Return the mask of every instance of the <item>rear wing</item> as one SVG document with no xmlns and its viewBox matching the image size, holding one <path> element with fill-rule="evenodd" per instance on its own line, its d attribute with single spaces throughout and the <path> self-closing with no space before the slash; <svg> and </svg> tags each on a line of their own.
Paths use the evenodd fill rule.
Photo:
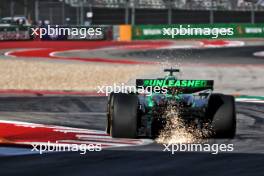
<svg viewBox="0 0 264 176">
<path fill-rule="evenodd" d="M 213 90 L 214 81 L 212 80 L 180 80 L 170 79 L 172 80 L 166 79 L 137 79 L 136 82 L 136 87 L 139 88 L 158 87 L 172 89 L 176 89 L 180 91 L 185 93 L 190 92 L 196 92 L 209 89 Z"/>
</svg>

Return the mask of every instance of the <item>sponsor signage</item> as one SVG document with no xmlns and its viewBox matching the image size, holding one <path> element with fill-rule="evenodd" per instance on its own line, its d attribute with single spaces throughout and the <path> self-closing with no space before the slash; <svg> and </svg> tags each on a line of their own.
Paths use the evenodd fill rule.
<svg viewBox="0 0 264 176">
<path fill-rule="evenodd" d="M 203 38 L 206 39 L 229 38 L 255 38 L 264 37 L 264 24 L 176 24 L 172 25 L 137 25 L 133 26 L 132 31 L 132 37 L 134 40 L 155 39 L 199 39 Z"/>
</svg>

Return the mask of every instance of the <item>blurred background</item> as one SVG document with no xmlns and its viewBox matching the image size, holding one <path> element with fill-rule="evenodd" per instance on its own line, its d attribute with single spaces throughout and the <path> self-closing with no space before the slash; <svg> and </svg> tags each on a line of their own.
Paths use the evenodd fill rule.
<svg viewBox="0 0 264 176">
<path fill-rule="evenodd" d="M 24 24 L 36 24 L 42 21 L 45 21 L 50 24 L 67 25 L 67 24 L 74 25 L 94 25 L 103 24 L 107 25 L 120 24 L 130 24 L 134 25 L 147 24 L 160 24 L 195 23 L 260 23 L 264 22 L 264 0 L 177 0 L 1 0 L 0 5 L 0 9 L 1 25 L 16 23 L 19 19 Z"/>
</svg>

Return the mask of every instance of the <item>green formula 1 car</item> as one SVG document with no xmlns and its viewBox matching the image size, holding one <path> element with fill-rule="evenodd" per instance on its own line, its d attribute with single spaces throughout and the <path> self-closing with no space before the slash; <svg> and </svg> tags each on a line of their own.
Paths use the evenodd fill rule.
<svg viewBox="0 0 264 176">
<path fill-rule="evenodd" d="M 181 80 L 174 76 L 174 72 L 179 72 L 179 69 L 165 69 L 164 71 L 170 73 L 165 78 L 159 79 L 136 79 L 136 85 L 137 89 L 144 88 L 149 93 L 148 95 L 139 92 L 121 93 L 112 93 L 108 96 L 107 111 L 107 121 L 106 132 L 113 137 L 120 138 L 136 138 L 141 136 L 154 137 L 158 136 L 160 131 L 164 128 L 168 117 L 164 115 L 168 106 L 173 107 L 178 110 L 180 118 L 184 121 L 186 125 L 191 124 L 195 124 L 196 129 L 203 129 L 207 125 L 211 131 L 210 136 L 208 137 L 227 138 L 232 138 L 235 136 L 236 128 L 236 114 L 234 98 L 233 96 L 213 93 L 213 80 Z"/>
</svg>

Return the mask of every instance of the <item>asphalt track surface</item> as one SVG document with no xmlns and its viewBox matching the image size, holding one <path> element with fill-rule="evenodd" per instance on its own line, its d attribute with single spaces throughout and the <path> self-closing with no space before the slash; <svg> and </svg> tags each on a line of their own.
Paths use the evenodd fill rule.
<svg viewBox="0 0 264 176">
<path fill-rule="evenodd" d="M 202 48 L 196 49 L 163 49 L 148 51 L 141 51 L 125 52 L 119 56 L 126 57 L 131 57 L 135 59 L 138 58 L 143 58 L 148 60 L 159 61 L 162 57 L 172 62 L 174 61 L 182 63 L 197 63 L 202 64 L 200 63 L 211 64 L 240 64 L 244 65 L 251 64 L 255 65 L 264 63 L 264 58 L 262 58 L 251 55 L 255 52 L 264 50 L 264 46 L 246 46 L 242 47 L 238 47 L 230 48 L 231 47 L 223 48 L 206 48 L 200 49 Z M 118 55 L 120 54 L 115 54 Z"/>
<path fill-rule="evenodd" d="M 255 65 L 264 63 L 264 57 L 253 56 L 253 53 L 261 51 L 264 51 L 264 47 L 256 45 L 254 46 L 246 45 L 248 46 L 236 47 L 232 47 L 220 48 L 216 47 L 210 48 L 193 48 L 171 49 L 158 49 L 148 50 L 150 49 L 135 50 L 131 49 L 127 50 L 123 50 L 103 49 L 99 51 L 93 50 L 89 50 L 69 51 L 55 54 L 58 56 L 73 57 L 77 54 L 79 58 L 93 57 L 97 57 L 99 56 L 104 58 L 117 59 L 127 58 L 140 61 L 152 61 L 157 62 L 164 61 L 175 62 L 185 64 L 183 63 L 206 64 L 230 64 Z"/>
<path fill-rule="evenodd" d="M 107 149 L 100 152 L 91 152 L 84 155 L 75 152 L 55 153 L 14 156 L 5 156 L 0 158 L 0 175 L 182 175 L 248 175 L 252 176 L 257 175 L 263 175 L 264 165 L 264 141 L 263 137 L 264 125 L 264 108 L 263 104 L 257 103 L 241 103 L 236 103 L 237 111 L 237 134 L 235 139 L 209 139 L 207 143 L 234 143 L 234 151 L 221 153 L 214 155 L 209 153 L 197 152 L 176 152 L 174 155 L 169 152 L 163 152 L 163 146 L 155 143 L 145 146 L 115 148 L 111 149 Z M 105 110 L 106 104 L 106 97 L 54 96 L 50 97 L 44 96 L 38 97 L 0 97 L 0 119 L 9 120 L 14 120 L 57 125 L 103 130 L 106 122 Z M 194 55 L 199 55 L 206 63 L 210 62 L 215 63 L 229 63 L 232 57 L 232 63 L 239 64 L 263 64 L 263 60 L 254 57 L 249 53 L 264 50 L 264 47 L 248 47 L 246 48 L 235 48 L 211 49 L 199 51 L 189 50 L 151 51 L 146 52 L 126 53 L 130 56 L 150 58 L 156 57 L 161 54 L 168 54 L 167 57 L 176 57 L 172 52 L 181 52 L 185 59 L 196 59 Z"/>
</svg>

